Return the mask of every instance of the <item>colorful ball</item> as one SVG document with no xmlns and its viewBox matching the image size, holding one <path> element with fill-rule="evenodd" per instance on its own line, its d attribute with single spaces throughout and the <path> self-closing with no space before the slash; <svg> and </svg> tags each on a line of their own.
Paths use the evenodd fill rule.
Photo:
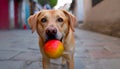
<svg viewBox="0 0 120 69">
<path fill-rule="evenodd" d="M 45 54 L 50 58 L 54 58 L 52 59 L 58 58 L 63 54 L 64 48 L 62 43 L 58 40 L 49 40 L 49 41 L 45 43 L 44 50 Z"/>
</svg>

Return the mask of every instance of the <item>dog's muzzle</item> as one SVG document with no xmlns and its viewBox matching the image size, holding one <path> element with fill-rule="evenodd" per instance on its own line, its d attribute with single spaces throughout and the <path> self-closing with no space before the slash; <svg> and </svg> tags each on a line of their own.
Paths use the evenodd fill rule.
<svg viewBox="0 0 120 69">
<path fill-rule="evenodd" d="M 47 42 L 47 41 L 55 39 L 56 40 L 62 41 L 62 38 L 64 37 L 58 38 L 59 36 L 57 33 L 57 29 L 55 28 L 49 28 L 47 29 L 46 30 L 46 38 L 45 42 Z"/>
</svg>

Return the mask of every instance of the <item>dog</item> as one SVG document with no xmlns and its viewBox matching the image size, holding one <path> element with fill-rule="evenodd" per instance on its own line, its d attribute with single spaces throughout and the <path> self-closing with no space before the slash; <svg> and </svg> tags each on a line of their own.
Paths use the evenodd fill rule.
<svg viewBox="0 0 120 69">
<path fill-rule="evenodd" d="M 28 22 L 32 30 L 32 33 L 36 30 L 39 36 L 39 45 L 42 56 L 42 59 L 43 69 L 49 69 L 50 67 L 50 59 L 52 59 L 46 56 L 44 51 L 43 49 L 45 42 L 49 40 L 56 39 L 62 42 L 64 46 L 64 52 L 62 56 L 61 55 L 62 59 L 62 63 L 63 65 L 66 64 L 68 65 L 68 69 L 74 69 L 74 54 L 75 46 L 74 33 L 75 29 L 74 31 L 74 27 L 76 24 L 76 17 L 70 13 L 66 11 L 61 9 L 62 10 L 42 10 L 35 14 L 30 16 L 28 19 Z"/>
</svg>

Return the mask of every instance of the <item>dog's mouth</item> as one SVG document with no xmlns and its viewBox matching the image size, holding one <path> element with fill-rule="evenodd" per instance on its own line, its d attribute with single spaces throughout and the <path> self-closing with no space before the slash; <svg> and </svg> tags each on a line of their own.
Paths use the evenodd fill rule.
<svg viewBox="0 0 120 69">
<path fill-rule="evenodd" d="M 51 35 L 50 36 L 46 36 L 45 43 L 48 41 L 53 40 L 58 40 L 62 42 L 63 38 L 63 35 L 61 38 L 57 38 L 57 36 Z"/>
</svg>

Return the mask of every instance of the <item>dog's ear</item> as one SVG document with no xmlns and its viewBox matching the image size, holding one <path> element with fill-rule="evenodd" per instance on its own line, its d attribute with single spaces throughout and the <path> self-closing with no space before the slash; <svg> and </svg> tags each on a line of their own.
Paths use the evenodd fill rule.
<svg viewBox="0 0 120 69">
<path fill-rule="evenodd" d="M 77 21 L 75 16 L 68 12 L 64 10 L 62 10 L 68 18 L 71 29 L 74 31 L 74 26 L 75 26 Z"/>
<path fill-rule="evenodd" d="M 35 31 L 37 22 L 37 18 L 38 16 L 41 12 L 34 14 L 29 17 L 28 19 L 28 23 L 31 29 L 32 29 L 32 33 Z"/>
</svg>

